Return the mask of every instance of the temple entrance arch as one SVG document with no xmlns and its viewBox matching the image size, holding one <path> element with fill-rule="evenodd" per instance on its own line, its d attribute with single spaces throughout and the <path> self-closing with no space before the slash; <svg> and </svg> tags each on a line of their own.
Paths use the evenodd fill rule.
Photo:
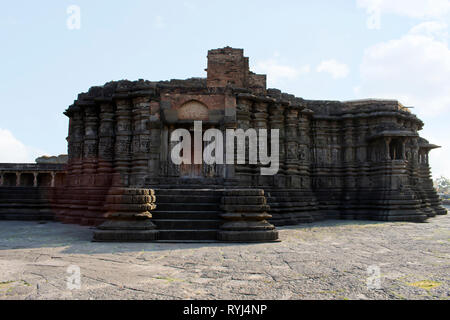
<svg viewBox="0 0 450 320">
<path fill-rule="evenodd" d="M 209 118 L 209 111 L 207 106 L 201 102 L 196 100 L 190 100 L 182 105 L 178 110 L 178 119 L 184 121 L 190 120 L 193 121 L 207 121 Z"/>
<path fill-rule="evenodd" d="M 164 170 L 161 176 L 170 179 L 182 178 L 184 183 L 189 183 L 185 180 L 192 180 L 193 185 L 199 182 L 195 180 L 201 180 L 200 184 L 216 183 L 225 177 L 226 173 L 224 164 L 207 164 L 202 161 L 195 163 L 194 158 L 196 144 L 202 147 L 201 154 L 202 159 L 206 147 L 210 145 L 210 141 L 203 142 L 204 133 L 210 129 L 215 129 L 224 130 L 225 110 L 222 108 L 225 103 L 223 96 L 214 96 L 190 95 L 181 99 L 177 94 L 169 94 L 163 97 L 161 119 L 164 124 L 161 135 L 162 140 L 160 161 L 164 164 L 160 167 Z M 171 158 L 172 149 L 181 142 L 182 137 L 177 141 L 171 141 L 172 133 L 178 129 L 183 129 L 189 131 L 190 147 L 190 154 L 184 157 L 192 159 L 191 164 L 175 164 Z M 195 137 L 195 123 L 201 122 L 201 130 L 197 128 L 197 140 Z"/>
</svg>

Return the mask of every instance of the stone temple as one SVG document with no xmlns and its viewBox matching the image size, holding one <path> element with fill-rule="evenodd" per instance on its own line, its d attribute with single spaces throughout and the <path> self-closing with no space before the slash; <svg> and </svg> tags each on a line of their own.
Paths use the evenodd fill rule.
<svg viewBox="0 0 450 320">
<path fill-rule="evenodd" d="M 64 113 L 70 120 L 68 136 L 68 163 L 0 164 L 0 219 L 52 219 L 67 223 L 99 226 L 93 237 L 98 241 L 274 241 L 279 237 L 275 226 L 293 225 L 328 219 L 354 219 L 422 222 L 434 216 L 446 214 L 433 187 L 428 159 L 430 150 L 439 147 L 418 136 L 424 123 L 396 100 L 363 100 L 346 102 L 307 100 L 266 87 L 266 76 L 249 72 L 249 61 L 241 49 L 225 48 L 208 51 L 207 78 L 153 82 L 149 81 L 115 81 L 90 88 L 88 92 L 79 94 L 77 100 Z M 196 120 L 202 120 L 203 130 L 215 128 L 224 132 L 228 129 L 279 129 L 279 172 L 272 176 L 260 175 L 260 165 L 248 164 L 173 164 L 170 153 L 174 144 L 170 138 L 173 131 L 180 128 L 192 131 Z"/>
</svg>

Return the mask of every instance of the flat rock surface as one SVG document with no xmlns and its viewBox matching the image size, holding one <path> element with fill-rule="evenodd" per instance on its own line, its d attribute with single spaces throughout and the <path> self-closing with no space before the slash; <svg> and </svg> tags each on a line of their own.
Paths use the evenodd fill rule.
<svg viewBox="0 0 450 320">
<path fill-rule="evenodd" d="M 91 242 L 93 228 L 56 223 L 18 222 L 0 221 L 0 299 L 450 299 L 450 216 L 441 216 L 420 224 L 355 221 L 329 221 L 293 227 L 279 228 L 282 242 L 261 244 L 190 244 L 156 243 L 124 244 Z M 80 271 L 80 285 L 78 289 L 74 280 L 78 267 Z"/>
</svg>

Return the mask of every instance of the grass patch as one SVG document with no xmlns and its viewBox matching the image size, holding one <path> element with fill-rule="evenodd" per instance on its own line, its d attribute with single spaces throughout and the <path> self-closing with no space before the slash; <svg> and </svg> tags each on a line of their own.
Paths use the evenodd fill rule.
<svg viewBox="0 0 450 320">
<path fill-rule="evenodd" d="M 420 289 L 430 290 L 438 287 L 442 284 L 441 283 L 434 281 L 426 280 L 422 280 L 424 281 L 413 282 L 415 283 L 409 283 L 408 285 L 415 287 L 422 288 Z"/>
<path fill-rule="evenodd" d="M 7 287 L 11 284 L 15 282 L 16 281 L 7 281 L 3 282 L 0 282 L 0 289 L 3 288 Z"/>
</svg>

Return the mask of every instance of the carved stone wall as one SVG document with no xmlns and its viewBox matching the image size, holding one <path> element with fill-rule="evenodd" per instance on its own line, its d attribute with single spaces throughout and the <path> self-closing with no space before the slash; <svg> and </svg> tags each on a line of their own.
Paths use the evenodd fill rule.
<svg viewBox="0 0 450 320">
<path fill-rule="evenodd" d="M 265 87 L 265 77 L 251 73 L 248 68 L 248 58 L 244 57 L 242 50 L 226 48 L 209 52 L 208 78 L 154 82 L 144 80 L 111 82 L 102 87 L 93 87 L 86 93 L 81 94 L 65 114 L 70 118 L 68 143 L 69 155 L 67 184 L 74 187 L 132 187 L 247 188 L 265 189 L 273 224 L 279 225 L 313 221 L 329 218 L 353 219 L 402 220 L 422 221 L 444 211 L 432 186 L 427 154 L 436 147 L 418 136 L 423 123 L 396 101 L 372 100 L 347 102 L 306 100 Z M 204 166 L 200 176 L 188 178 L 182 176 L 181 168 L 170 161 L 170 151 L 174 144 L 170 142 L 170 135 L 177 128 L 192 128 L 194 120 L 202 120 L 205 128 L 220 128 L 225 135 L 225 129 L 269 129 L 278 129 L 280 138 L 280 170 L 275 176 L 261 176 L 259 165 L 247 163 L 221 166 Z"/>
</svg>

